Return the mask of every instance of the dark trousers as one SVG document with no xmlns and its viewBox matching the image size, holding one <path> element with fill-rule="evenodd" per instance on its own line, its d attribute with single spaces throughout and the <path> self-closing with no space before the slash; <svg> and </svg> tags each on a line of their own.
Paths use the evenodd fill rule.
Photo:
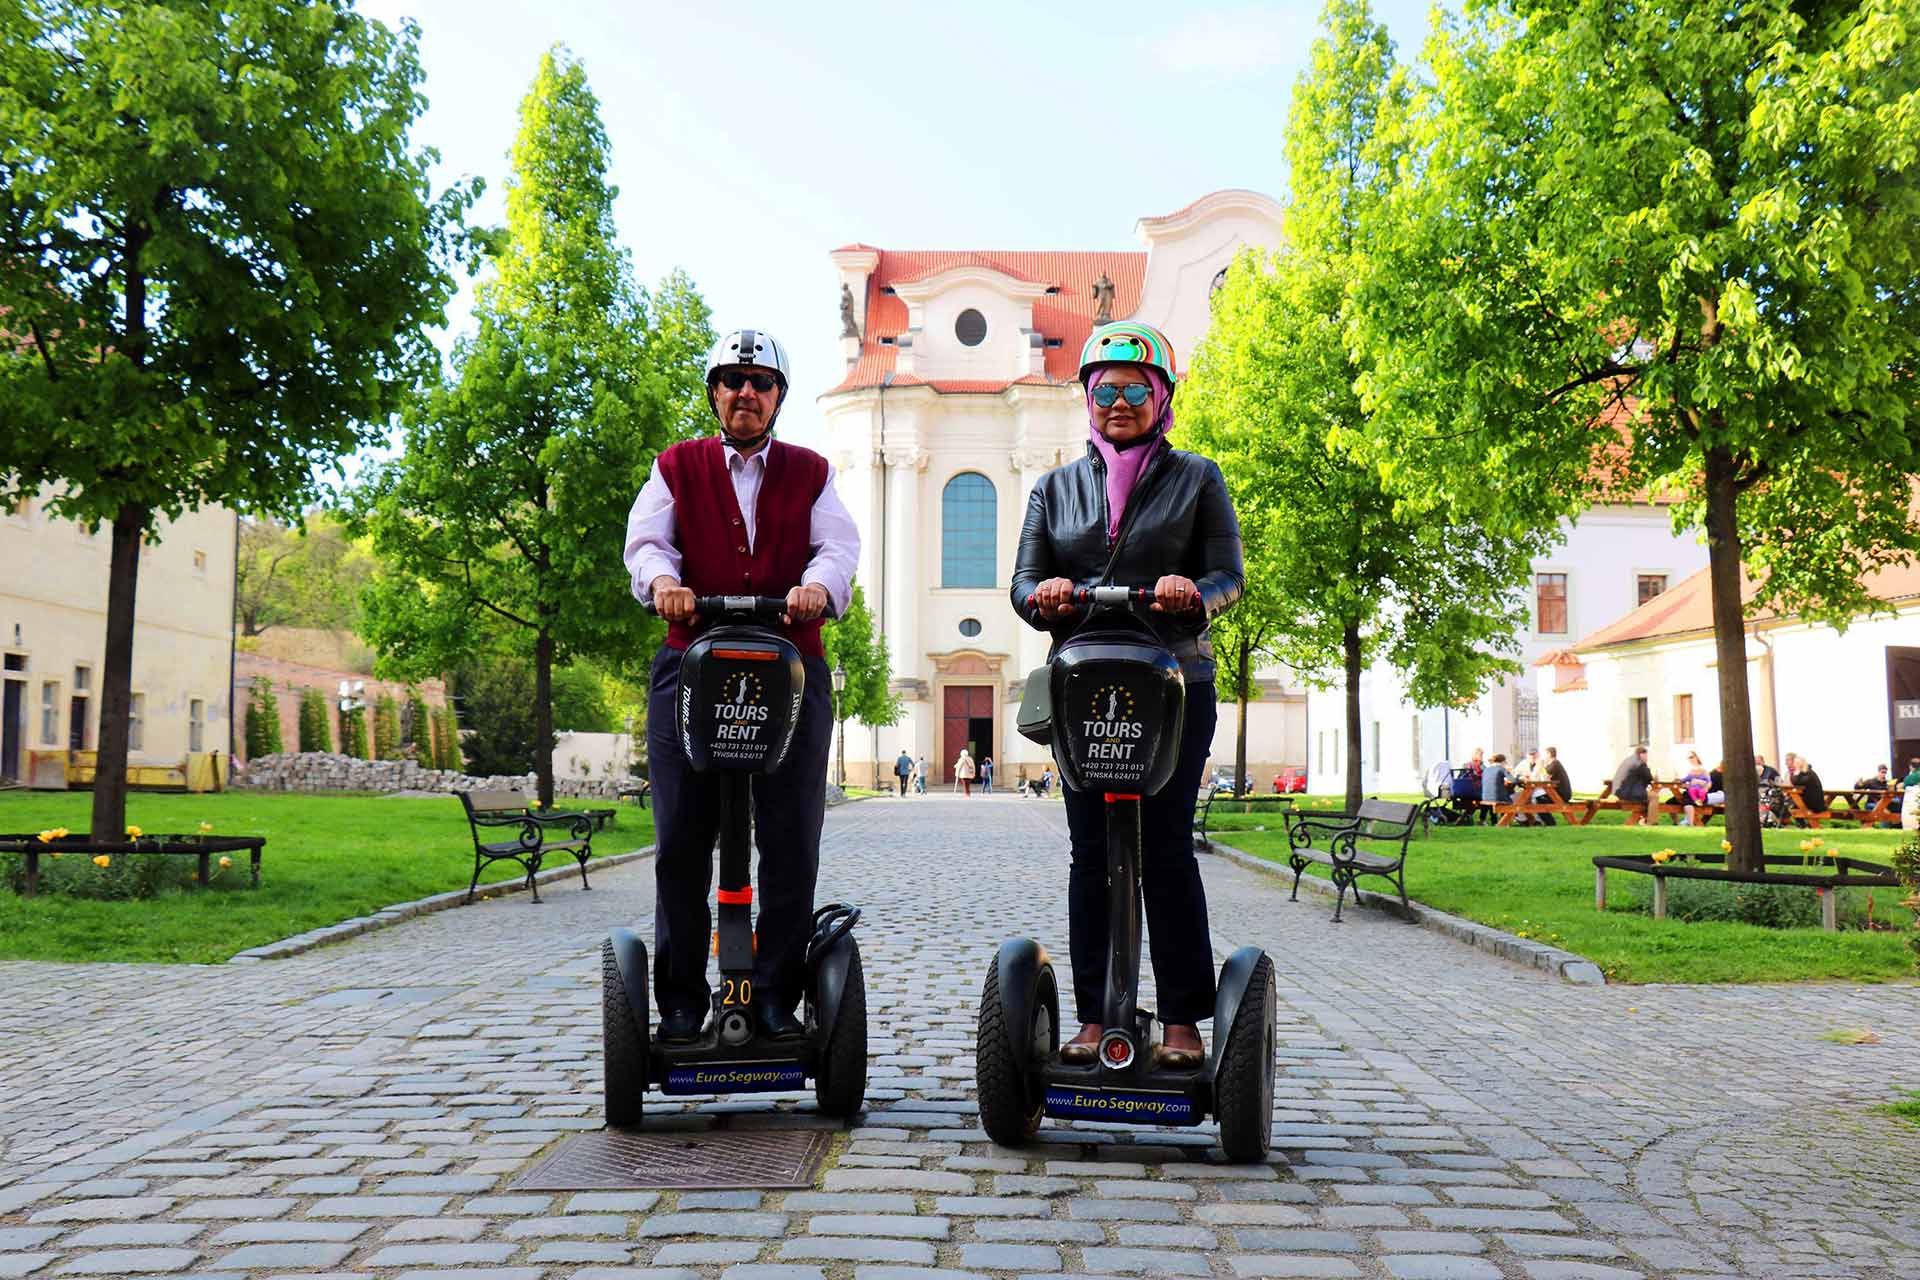
<svg viewBox="0 0 1920 1280">
<path fill-rule="evenodd" d="M 1163 789 L 1142 802 L 1141 880 L 1159 1018 L 1169 1024 L 1195 1024 L 1212 1015 L 1215 979 L 1204 889 L 1193 846 L 1192 824 L 1200 778 L 1204 772 L 1217 718 L 1214 683 L 1188 683 L 1178 766 Z M 1071 844 L 1069 891 L 1070 954 L 1079 1022 L 1102 1022 L 1108 947 L 1107 805 L 1100 791 L 1079 792 L 1068 786 L 1064 792 Z"/>
<path fill-rule="evenodd" d="M 898 774 L 897 778 L 899 790 L 899 794 L 902 798 L 907 793 L 908 775 L 904 774 Z"/>
<path fill-rule="evenodd" d="M 657 1011 L 704 1012 L 712 999 L 706 976 L 713 922 L 709 900 L 721 814 L 721 774 L 697 774 L 689 766 L 680 741 L 676 708 L 682 651 L 662 645 L 652 668 L 648 717 L 649 760 L 656 829 L 656 925 L 653 975 Z M 804 995 L 804 947 L 811 931 L 831 722 L 830 672 L 822 658 L 804 658 L 806 681 L 797 729 L 786 759 L 775 773 L 752 777 L 755 840 L 759 849 L 754 984 L 774 1005 L 790 1012 Z"/>
</svg>

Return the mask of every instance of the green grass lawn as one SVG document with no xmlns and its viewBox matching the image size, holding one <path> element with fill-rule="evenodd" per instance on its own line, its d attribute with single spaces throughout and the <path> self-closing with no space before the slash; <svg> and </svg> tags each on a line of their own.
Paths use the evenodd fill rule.
<svg viewBox="0 0 1920 1280">
<path fill-rule="evenodd" d="M 129 798 L 128 821 L 150 834 L 194 832 L 206 821 L 218 835 L 265 835 L 261 888 L 250 890 L 244 854 L 207 889 L 169 888 L 153 899 L 102 901 L 48 894 L 27 901 L 0 887 L 0 959 L 220 963 L 239 951 L 441 891 L 466 888 L 474 860 L 469 828 L 458 798 L 399 798 L 363 795 L 305 795 L 232 792 L 213 795 L 135 794 Z M 0 793 L 0 832 L 33 832 L 56 826 L 86 830 L 92 796 L 84 793 Z M 596 854 L 627 852 L 652 843 L 652 812 L 622 804 L 616 825 L 594 836 Z M 521 873 L 513 863 L 496 863 L 482 877 L 483 883 L 514 878 Z M 183 880 L 195 861 L 189 857 L 167 857 Z M 576 865 L 564 856 L 548 859 L 545 868 Z M 589 807 L 583 802 L 563 802 L 560 807 Z M 65 874 L 86 873 L 78 863 Z"/>
<path fill-rule="evenodd" d="M 1832 934 L 1815 927 L 1772 928 L 1737 922 L 1651 918 L 1652 879 L 1616 871 L 1608 873 L 1608 911 L 1595 911 L 1593 855 L 1645 854 L 1668 846 L 1679 852 L 1718 853 L 1723 828 L 1625 827 L 1620 815 L 1604 815 L 1586 828 L 1435 828 L 1429 836 L 1415 835 L 1406 871 L 1409 896 L 1436 908 L 1569 950 L 1595 961 L 1615 983 L 1763 982 L 1805 980 L 1895 981 L 1913 976 L 1913 956 L 1899 932 L 1846 928 Z M 1797 854 L 1800 840 L 1817 833 L 1836 854 L 1886 863 L 1903 834 L 1833 825 L 1819 832 L 1779 831 L 1766 834 L 1769 854 Z M 1284 865 L 1287 845 L 1278 814 L 1222 815 L 1217 807 L 1210 828 L 1225 843 Z M 1913 916 L 1898 906 L 1903 891 L 1848 889 L 1842 899 L 1842 924 L 1864 923 L 1867 893 L 1873 893 L 1875 920 L 1910 928 Z M 1391 888 L 1375 878 L 1362 878 L 1361 888 Z M 1326 868 L 1315 865 L 1309 873 L 1326 875 Z M 1796 891 L 1812 901 L 1811 889 Z"/>
</svg>

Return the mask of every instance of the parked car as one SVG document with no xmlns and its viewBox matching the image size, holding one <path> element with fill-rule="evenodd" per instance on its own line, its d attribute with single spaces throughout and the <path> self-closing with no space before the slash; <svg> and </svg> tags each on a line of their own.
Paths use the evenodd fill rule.
<svg viewBox="0 0 1920 1280">
<path fill-rule="evenodd" d="M 1234 771 L 1229 768 L 1221 768 L 1215 770 L 1212 776 L 1212 790 L 1217 794 L 1232 796 L 1237 794 Z"/>
<path fill-rule="evenodd" d="M 1277 794 L 1305 794 L 1307 790 L 1307 770 L 1305 766 L 1285 766 L 1273 777 L 1273 791 Z"/>
</svg>

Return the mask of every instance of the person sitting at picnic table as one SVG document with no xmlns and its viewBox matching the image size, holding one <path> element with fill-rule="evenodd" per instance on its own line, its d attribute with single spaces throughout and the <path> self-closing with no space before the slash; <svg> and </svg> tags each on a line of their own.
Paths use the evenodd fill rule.
<svg viewBox="0 0 1920 1280">
<path fill-rule="evenodd" d="M 1621 801 L 1634 804 L 1647 804 L 1654 775 L 1647 761 L 1648 747 L 1640 743 L 1624 758 L 1616 770 L 1611 783 L 1611 794 Z M 1634 818 L 1629 814 L 1630 824 Z"/>
<path fill-rule="evenodd" d="M 1481 799 L 1484 805 L 1504 804 L 1512 802 L 1514 774 L 1505 766 L 1505 755 L 1497 752 L 1485 766 L 1482 775 Z M 1486 811 L 1490 820 L 1495 819 L 1490 807 Z"/>
<path fill-rule="evenodd" d="M 1697 752 L 1689 751 L 1687 758 L 1687 769 L 1679 781 L 1679 789 L 1684 808 L 1681 825 L 1690 826 L 1696 825 L 1697 807 L 1707 803 L 1711 787 L 1711 777 Z"/>
<path fill-rule="evenodd" d="M 1709 774 L 1708 792 L 1706 800 L 1709 805 L 1723 806 L 1725 802 L 1725 780 L 1724 761 L 1718 761 Z"/>
<path fill-rule="evenodd" d="M 1799 790 L 1802 805 L 1808 813 L 1818 814 L 1825 812 L 1827 808 L 1827 801 L 1822 781 L 1807 759 L 1790 755 L 1788 759 L 1799 764 L 1799 769 L 1791 775 L 1792 785 Z M 1804 819 L 1796 819 L 1796 826 L 1804 827 L 1808 825 Z"/>
<path fill-rule="evenodd" d="M 1779 770 L 1767 764 L 1764 755 L 1756 754 L 1755 762 L 1759 783 L 1768 785 L 1777 784 L 1780 778 Z"/>
<path fill-rule="evenodd" d="M 1571 803 L 1572 788 L 1568 771 L 1558 757 L 1557 747 L 1550 746 L 1545 749 L 1547 758 L 1538 771 L 1537 778 L 1552 788 L 1551 794 L 1543 790 L 1533 792 L 1532 799 L 1535 804 L 1552 804 L 1557 794 L 1559 803 Z M 1534 820 L 1539 826 L 1556 826 L 1554 814 L 1534 815 Z"/>
<path fill-rule="evenodd" d="M 1887 791 L 1891 785 L 1889 765 L 1883 764 L 1878 766 L 1874 775 L 1856 782 L 1856 789 L 1870 791 Z"/>
</svg>

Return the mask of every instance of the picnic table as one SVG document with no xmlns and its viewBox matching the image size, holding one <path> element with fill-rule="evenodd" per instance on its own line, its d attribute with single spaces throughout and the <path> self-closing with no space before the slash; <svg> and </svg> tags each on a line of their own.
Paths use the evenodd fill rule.
<svg viewBox="0 0 1920 1280">
<path fill-rule="evenodd" d="M 1901 793 L 1893 789 L 1846 788 L 1842 789 L 1827 789 L 1828 810 L 1822 815 L 1805 815 L 1812 821 L 1816 816 L 1857 822 L 1863 827 L 1882 823 L 1897 824 L 1899 815 L 1896 805 Z M 1795 817 L 1800 817 L 1805 807 L 1795 787 L 1787 789 L 1796 807 Z M 1845 810 L 1836 807 L 1836 802 L 1845 802 Z"/>
<path fill-rule="evenodd" d="M 1497 816 L 1496 827 L 1511 827 L 1517 817 L 1544 815 L 1563 817 L 1573 826 L 1583 826 L 1590 823 L 1599 806 L 1599 800 L 1575 800 L 1561 796 L 1554 784 L 1544 782 L 1516 782 L 1514 801 L 1493 804 L 1491 808 Z M 1532 798 L 1538 792 L 1546 798 L 1539 802 Z"/>
</svg>

